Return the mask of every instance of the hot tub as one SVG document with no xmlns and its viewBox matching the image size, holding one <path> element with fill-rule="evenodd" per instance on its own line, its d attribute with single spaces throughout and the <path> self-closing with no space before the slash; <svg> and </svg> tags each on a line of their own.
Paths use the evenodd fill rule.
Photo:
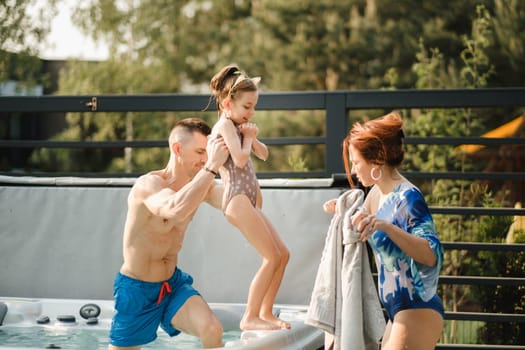
<svg viewBox="0 0 525 350">
<path fill-rule="evenodd" d="M 3 316 L 0 309 L 0 349 L 5 350 L 35 349 L 52 348 L 92 350 L 107 349 L 108 343 L 108 334 L 113 313 L 113 300 L 43 299 L 0 297 L 0 304 L 7 306 L 7 312 Z M 300 349 L 315 350 L 323 348 L 324 335 L 319 329 L 303 324 L 307 306 L 285 305 L 275 305 L 275 311 L 278 316 L 292 324 L 291 330 L 262 331 L 240 331 L 238 325 L 245 308 L 245 304 L 211 303 L 211 307 L 222 323 L 224 328 L 223 349 L 264 349 L 295 350 Z M 200 343 L 197 338 L 184 334 L 171 338 L 159 329 L 157 340 L 142 347 L 144 349 L 200 349 Z"/>
</svg>

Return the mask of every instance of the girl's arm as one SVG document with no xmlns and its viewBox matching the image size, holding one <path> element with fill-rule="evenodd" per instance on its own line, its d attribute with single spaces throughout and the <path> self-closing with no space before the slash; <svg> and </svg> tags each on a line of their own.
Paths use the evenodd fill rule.
<svg viewBox="0 0 525 350">
<path fill-rule="evenodd" d="M 260 159 L 264 161 L 266 161 L 268 157 L 269 153 L 267 146 L 262 142 L 256 138 L 253 139 L 252 147 L 253 153 Z"/>
<path fill-rule="evenodd" d="M 221 118 L 216 126 L 218 132 L 223 138 L 229 151 L 233 161 L 236 166 L 241 168 L 245 166 L 249 159 L 253 142 L 253 138 L 245 137 L 244 136 L 242 145 L 238 134 L 237 129 L 231 120 L 221 117 Z"/>
</svg>

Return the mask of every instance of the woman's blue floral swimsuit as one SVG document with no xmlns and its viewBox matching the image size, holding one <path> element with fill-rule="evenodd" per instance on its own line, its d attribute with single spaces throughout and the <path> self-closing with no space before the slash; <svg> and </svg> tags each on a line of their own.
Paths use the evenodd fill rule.
<svg viewBox="0 0 525 350">
<path fill-rule="evenodd" d="M 405 182 L 396 187 L 379 209 L 375 215 L 377 219 L 382 219 L 395 225 L 412 235 L 426 239 L 437 258 L 435 266 L 430 267 L 417 262 L 402 251 L 390 238 L 385 232 L 377 230 L 368 241 L 373 249 L 378 269 L 378 280 L 379 296 L 387 312 L 389 319 L 393 320 L 396 313 L 402 310 L 418 308 L 428 308 L 436 310 L 444 317 L 444 311 L 442 301 L 436 293 L 439 275 L 443 259 L 443 248 L 437 236 L 433 220 L 423 196 L 419 189 L 409 182 Z"/>
</svg>

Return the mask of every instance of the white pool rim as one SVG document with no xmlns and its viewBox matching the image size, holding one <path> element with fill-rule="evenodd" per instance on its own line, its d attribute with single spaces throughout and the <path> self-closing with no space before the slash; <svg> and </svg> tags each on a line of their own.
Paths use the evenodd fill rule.
<svg viewBox="0 0 525 350">
<path fill-rule="evenodd" d="M 50 317 L 50 326 L 62 326 L 69 329 L 96 329 L 109 330 L 114 310 L 112 300 L 92 300 L 43 298 L 39 299 L 30 298 L 0 297 L 0 302 L 6 303 L 8 310 L 3 321 L 3 326 L 25 327 L 38 326 L 36 319 L 43 315 Z M 279 313 L 279 317 L 293 325 L 290 330 L 261 331 L 243 331 L 239 340 L 227 342 L 222 349 L 265 350 L 295 350 L 299 349 L 314 350 L 322 348 L 324 343 L 324 336 L 321 330 L 303 323 L 307 306 L 295 305 L 277 304 L 274 309 Z M 210 303 L 210 307 L 221 321 L 225 331 L 239 329 L 239 322 L 246 304 L 220 303 Z M 101 310 L 97 325 L 88 325 L 86 320 L 79 315 L 80 308 L 87 304 L 97 304 Z M 57 315 L 75 315 L 75 322 L 69 323 L 62 323 L 57 320 Z M 0 345 L 0 349 L 7 350 L 37 349 L 35 348 L 9 347 Z M 163 332 L 160 328 L 158 332 Z"/>
</svg>

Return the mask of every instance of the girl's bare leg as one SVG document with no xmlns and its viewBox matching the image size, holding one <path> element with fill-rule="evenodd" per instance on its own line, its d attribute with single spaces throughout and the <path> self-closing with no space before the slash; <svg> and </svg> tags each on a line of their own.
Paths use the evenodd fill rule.
<svg viewBox="0 0 525 350">
<path fill-rule="evenodd" d="M 289 323 L 282 320 L 273 315 L 273 308 L 276 296 L 279 290 L 290 255 L 289 251 L 286 247 L 268 218 L 264 214 L 262 211 L 258 210 L 259 214 L 266 224 L 268 232 L 270 233 L 281 254 L 281 262 L 273 277 L 270 285 L 264 297 L 259 315 L 261 319 L 268 321 L 283 329 L 290 329 L 291 327 Z"/>
<path fill-rule="evenodd" d="M 381 345 L 381 350 L 433 350 L 438 342 L 442 332 L 444 322 L 440 314 L 434 310 L 430 309 L 410 309 L 398 312 L 395 316 L 393 323 L 388 323 Z"/>
<path fill-rule="evenodd" d="M 271 284 L 273 277 L 281 264 L 281 255 L 272 235 L 268 232 L 266 223 L 245 195 L 236 195 L 230 202 L 225 210 L 225 214 L 229 222 L 238 228 L 247 240 L 257 251 L 262 257 L 262 263 L 259 269 L 256 273 L 250 285 L 245 313 L 241 321 L 240 328 L 243 330 L 278 329 L 278 327 L 272 323 L 262 320 L 259 316 L 263 300 Z"/>
</svg>

